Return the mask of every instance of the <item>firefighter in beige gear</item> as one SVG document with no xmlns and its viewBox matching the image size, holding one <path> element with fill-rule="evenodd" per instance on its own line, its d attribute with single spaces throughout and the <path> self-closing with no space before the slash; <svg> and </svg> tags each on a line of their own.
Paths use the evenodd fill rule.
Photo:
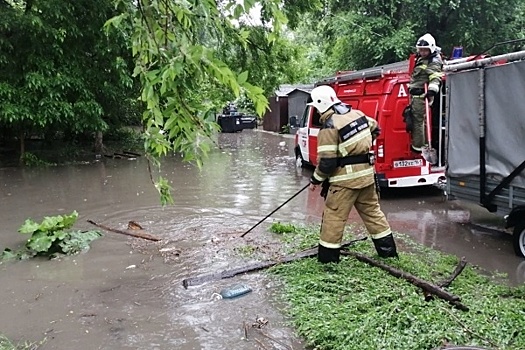
<svg viewBox="0 0 525 350">
<path fill-rule="evenodd" d="M 442 71 L 443 63 L 439 52 L 440 50 L 436 45 L 435 40 L 432 35 L 427 33 L 419 38 L 416 44 L 417 52 L 415 66 L 412 73 L 409 85 L 409 92 L 411 96 L 411 108 L 413 119 L 413 126 L 411 131 L 412 141 L 411 147 L 413 152 L 421 153 L 423 148 L 428 142 L 425 131 L 426 118 L 425 103 L 425 97 L 428 101 L 430 107 L 431 106 L 435 95 L 439 94 L 443 74 Z M 427 91 L 425 94 L 425 86 L 427 86 Z"/>
<path fill-rule="evenodd" d="M 312 90 L 311 94 L 312 102 L 307 104 L 316 108 L 321 115 L 321 122 L 323 126 L 318 135 L 318 164 L 310 180 L 310 189 L 314 190 L 322 183 L 327 181 L 329 185 L 325 200 L 318 251 L 318 260 L 322 263 L 339 262 L 341 242 L 345 225 L 353 205 L 362 219 L 373 241 L 378 254 L 382 257 L 397 257 L 396 245 L 391 230 L 379 205 L 378 195 L 376 190 L 373 158 L 370 153 L 373 140 L 380 132 L 376 121 L 368 117 L 358 110 L 353 110 L 338 99 L 333 89 L 328 86 L 319 86 Z"/>
</svg>

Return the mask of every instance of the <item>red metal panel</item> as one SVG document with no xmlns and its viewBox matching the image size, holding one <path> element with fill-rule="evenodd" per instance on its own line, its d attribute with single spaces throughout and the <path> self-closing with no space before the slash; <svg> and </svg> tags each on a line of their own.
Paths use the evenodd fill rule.
<svg viewBox="0 0 525 350">
<path fill-rule="evenodd" d="M 377 120 L 382 132 L 375 146 L 375 151 L 377 156 L 376 171 L 383 174 L 386 179 L 416 176 L 422 176 L 429 173 L 427 162 L 422 161 L 423 166 L 415 166 L 394 168 L 394 161 L 422 159 L 420 155 L 412 153 L 410 149 L 411 140 L 410 134 L 406 132 L 402 114 L 404 109 L 409 104 L 408 85 L 410 77 L 409 72 L 405 71 L 389 72 L 366 78 L 346 79 L 338 83 L 337 77 L 348 72 L 339 72 L 336 77 L 328 80 L 324 83 L 332 86 L 341 100 Z M 309 137 L 310 160 L 316 165 L 316 155 L 317 137 Z M 350 77 L 359 76 L 361 72 L 352 72 Z M 413 58 L 410 59 L 409 66 L 413 67 Z M 377 149 L 379 144 L 381 149 Z"/>
</svg>

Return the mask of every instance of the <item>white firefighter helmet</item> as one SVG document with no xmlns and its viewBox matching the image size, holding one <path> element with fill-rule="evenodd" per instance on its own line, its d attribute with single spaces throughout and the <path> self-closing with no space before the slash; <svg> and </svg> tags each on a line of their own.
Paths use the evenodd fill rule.
<svg viewBox="0 0 525 350">
<path fill-rule="evenodd" d="M 332 106 L 341 102 L 337 97 L 335 92 L 333 88 L 326 85 L 322 85 L 315 88 L 311 91 L 312 102 L 308 103 L 307 105 L 315 107 L 320 113 L 324 113 L 327 110 Z"/>
<path fill-rule="evenodd" d="M 430 34 L 426 33 L 417 40 L 416 47 L 418 49 L 422 48 L 426 48 L 430 49 L 430 52 L 433 53 L 436 51 L 436 45 L 434 37 Z"/>
</svg>

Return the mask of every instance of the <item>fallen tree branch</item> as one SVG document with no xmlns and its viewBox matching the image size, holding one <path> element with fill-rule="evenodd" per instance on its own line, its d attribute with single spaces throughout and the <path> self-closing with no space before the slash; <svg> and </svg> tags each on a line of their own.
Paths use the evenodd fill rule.
<svg viewBox="0 0 525 350">
<path fill-rule="evenodd" d="M 123 158 L 133 159 L 137 157 L 135 156 L 130 154 L 124 153 L 119 153 L 115 152 L 114 154 L 115 156 L 119 156 Z"/>
<path fill-rule="evenodd" d="M 493 347 L 497 349 L 500 348 L 499 345 L 489 339 L 482 336 L 480 334 L 475 332 L 471 329 L 465 324 L 456 316 L 449 310 L 445 308 L 441 308 L 450 315 L 462 328 L 464 330 L 474 336 L 489 344 Z"/>
<path fill-rule="evenodd" d="M 286 349 L 290 349 L 290 346 L 272 337 L 271 337 L 265 333 L 260 329 L 258 329 L 259 333 L 265 337 L 266 338 L 282 346 Z"/>
<path fill-rule="evenodd" d="M 380 268 L 386 271 L 393 276 L 404 279 L 409 282 L 425 290 L 438 297 L 447 301 L 459 309 L 464 311 L 468 311 L 468 307 L 460 303 L 460 298 L 457 296 L 452 294 L 438 286 L 429 282 L 423 280 L 406 272 L 399 270 L 381 262 L 359 253 L 348 251 L 341 251 L 341 254 L 354 257 L 358 260 Z"/>
<path fill-rule="evenodd" d="M 243 328 L 245 339 L 246 340 L 248 340 L 248 327 L 245 320 L 244 322 L 243 320 Z"/>
<path fill-rule="evenodd" d="M 264 262 L 256 263 L 246 266 L 209 274 L 206 274 L 194 277 L 187 278 L 182 281 L 184 288 L 188 288 L 190 286 L 194 286 L 202 284 L 209 281 L 230 278 L 239 274 L 255 271 L 271 267 L 279 264 L 291 262 L 300 259 L 317 255 L 318 250 L 316 246 L 315 248 L 308 249 L 291 255 L 288 255 L 276 260 L 272 260 Z M 347 247 L 357 242 L 368 239 L 365 237 L 351 241 L 347 241 L 342 244 L 341 248 Z"/>
<path fill-rule="evenodd" d="M 268 350 L 266 346 L 259 340 L 255 338 L 254 340 L 258 343 L 260 347 L 262 347 L 263 350 Z"/>
<path fill-rule="evenodd" d="M 148 240 L 153 241 L 160 241 L 160 239 L 153 236 L 147 233 L 134 232 L 130 232 L 130 230 L 125 230 L 127 231 L 111 228 L 102 224 L 97 223 L 91 220 L 87 220 L 87 222 L 98 227 L 111 232 L 117 233 L 134 237 Z"/>
<path fill-rule="evenodd" d="M 462 257 L 458 263 L 458 264 L 453 272 L 450 277 L 438 283 L 439 286 L 443 288 L 450 286 L 450 285 L 464 269 L 467 263 L 465 259 L 465 257 Z"/>
<path fill-rule="evenodd" d="M 138 157 L 142 155 L 134 152 L 128 151 L 123 151 L 124 154 L 127 154 Z"/>
<path fill-rule="evenodd" d="M 467 263 L 465 259 L 465 257 L 462 257 L 458 263 L 458 264 L 453 272 L 450 277 L 442 281 L 437 284 L 439 287 L 444 288 L 448 287 L 457 277 L 463 270 L 465 267 Z M 429 301 L 433 299 L 433 297 L 432 293 L 425 291 L 424 290 L 425 301 Z"/>
</svg>

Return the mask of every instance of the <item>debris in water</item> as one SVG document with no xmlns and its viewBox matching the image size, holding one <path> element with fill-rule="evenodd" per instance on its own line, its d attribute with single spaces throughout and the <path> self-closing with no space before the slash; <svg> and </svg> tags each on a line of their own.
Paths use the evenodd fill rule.
<svg viewBox="0 0 525 350">
<path fill-rule="evenodd" d="M 227 288 L 221 290 L 220 295 L 224 298 L 233 298 L 241 296 L 246 294 L 252 291 L 252 290 L 249 286 L 245 285 L 235 285 L 235 286 Z"/>
<path fill-rule="evenodd" d="M 176 247 L 165 247 L 167 248 L 163 248 L 159 249 L 159 252 L 163 253 L 164 252 L 174 252 L 178 255 L 180 254 L 180 250 Z"/>
<path fill-rule="evenodd" d="M 128 229 L 135 230 L 143 230 L 143 227 L 141 225 L 134 221 L 129 221 L 128 224 Z"/>
<path fill-rule="evenodd" d="M 269 321 L 266 319 L 262 317 L 257 317 L 255 323 L 252 324 L 252 328 L 262 328 L 267 325 Z"/>
</svg>

